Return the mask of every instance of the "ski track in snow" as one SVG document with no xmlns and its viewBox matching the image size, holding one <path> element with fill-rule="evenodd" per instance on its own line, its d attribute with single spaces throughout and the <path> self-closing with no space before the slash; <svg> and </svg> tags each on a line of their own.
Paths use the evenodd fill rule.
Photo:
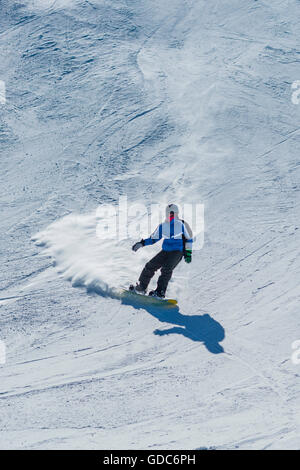
<svg viewBox="0 0 300 470">
<path fill-rule="evenodd" d="M 0 236 L 3 269 L 0 280 L 1 340 L 6 343 L 7 363 L 0 366 L 1 449 L 132 448 L 161 449 L 299 449 L 300 424 L 299 366 L 291 363 L 292 343 L 299 338 L 299 142 L 299 108 L 291 102 L 291 83 L 299 78 L 297 1 L 258 2 L 175 0 L 162 2 L 89 0 L 26 0 L 20 3 L 4 1 L 0 22 L 0 80 L 6 81 L 6 105 L 0 105 L 1 187 L 2 226 Z M 132 239 L 101 241 L 96 235 L 98 205 L 117 202 L 125 194 L 130 202 L 153 204 L 198 202 L 205 204 L 205 240 L 203 249 L 194 252 L 192 265 L 180 264 L 170 285 L 169 295 L 178 297 L 180 308 L 167 311 L 121 302 L 112 289 L 136 280 L 145 261 L 158 250 L 158 244 L 132 254 Z"/>
</svg>

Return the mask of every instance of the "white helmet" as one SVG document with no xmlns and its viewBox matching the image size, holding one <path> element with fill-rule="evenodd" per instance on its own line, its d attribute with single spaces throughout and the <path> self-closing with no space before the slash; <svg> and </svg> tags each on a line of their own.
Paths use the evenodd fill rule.
<svg viewBox="0 0 300 470">
<path fill-rule="evenodd" d="M 179 210 L 178 206 L 175 204 L 169 204 L 166 208 L 166 216 L 169 217 L 172 211 L 174 214 L 178 214 Z"/>
</svg>

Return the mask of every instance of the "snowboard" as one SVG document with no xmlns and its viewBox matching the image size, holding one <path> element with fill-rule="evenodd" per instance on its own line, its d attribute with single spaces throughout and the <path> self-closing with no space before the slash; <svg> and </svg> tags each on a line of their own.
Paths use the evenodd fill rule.
<svg viewBox="0 0 300 470">
<path fill-rule="evenodd" d="M 170 307 L 178 305 L 177 304 L 177 300 L 174 299 L 164 298 L 161 299 L 157 297 L 139 293 L 136 292 L 128 289 L 123 288 L 122 290 L 121 288 L 121 297 L 125 297 L 129 298 L 136 299 L 136 300 L 149 305 L 166 306 Z"/>
</svg>

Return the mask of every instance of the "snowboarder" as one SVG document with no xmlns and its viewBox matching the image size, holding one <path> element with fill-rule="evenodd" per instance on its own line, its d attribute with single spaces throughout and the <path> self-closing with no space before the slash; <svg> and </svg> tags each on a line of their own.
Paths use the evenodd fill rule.
<svg viewBox="0 0 300 470">
<path fill-rule="evenodd" d="M 164 238 L 162 250 L 146 264 L 139 278 L 139 282 L 135 286 L 131 285 L 129 289 L 146 295 L 148 285 L 155 272 L 161 268 L 161 273 L 158 279 L 157 287 L 154 291 L 150 291 L 149 295 L 155 296 L 164 299 L 166 290 L 174 269 L 184 256 L 185 262 L 190 263 L 192 258 L 192 231 L 188 224 L 184 221 L 178 218 L 179 207 L 175 204 L 171 204 L 166 207 L 166 220 L 155 229 L 148 239 L 143 239 L 132 246 L 132 250 L 136 252 L 141 247 L 153 244 Z"/>
</svg>

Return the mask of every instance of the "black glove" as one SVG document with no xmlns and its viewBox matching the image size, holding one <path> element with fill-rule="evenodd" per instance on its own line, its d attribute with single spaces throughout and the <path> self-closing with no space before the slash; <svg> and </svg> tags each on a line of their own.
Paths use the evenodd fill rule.
<svg viewBox="0 0 300 470">
<path fill-rule="evenodd" d="M 185 252 L 184 257 L 185 262 L 187 263 L 191 263 L 192 259 L 192 250 L 187 249 Z"/>
<path fill-rule="evenodd" d="M 132 250 L 136 252 L 139 249 L 144 246 L 144 243 L 145 245 L 143 238 L 141 241 L 136 243 L 132 246 Z"/>
</svg>

